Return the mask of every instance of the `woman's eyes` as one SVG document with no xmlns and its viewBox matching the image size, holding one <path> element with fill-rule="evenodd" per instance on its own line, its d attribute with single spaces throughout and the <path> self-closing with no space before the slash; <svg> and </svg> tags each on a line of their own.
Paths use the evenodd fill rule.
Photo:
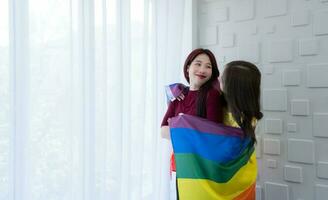
<svg viewBox="0 0 328 200">
<path fill-rule="evenodd" d="M 213 66 L 207 65 L 206 64 L 206 68 L 211 69 L 212 67 Z M 194 65 L 199 66 L 201 66 L 201 63 L 194 63 Z"/>
</svg>

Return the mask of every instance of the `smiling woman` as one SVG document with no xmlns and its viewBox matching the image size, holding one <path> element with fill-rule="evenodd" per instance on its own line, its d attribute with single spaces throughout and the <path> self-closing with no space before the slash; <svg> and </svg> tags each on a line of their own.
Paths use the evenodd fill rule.
<svg viewBox="0 0 328 200">
<path fill-rule="evenodd" d="M 220 94 L 218 88 L 215 88 L 215 84 L 219 75 L 219 72 L 216 60 L 211 50 L 199 48 L 192 51 L 185 60 L 184 68 L 183 69 L 185 78 L 190 85 L 191 86 L 184 91 L 185 98 L 181 101 L 175 100 L 170 103 L 161 125 L 161 134 L 163 138 L 170 139 L 170 132 L 168 126 L 170 118 L 174 117 L 181 113 L 202 117 L 218 123 L 222 122 L 222 109 L 220 101 Z M 176 170 L 174 156 L 172 153 L 171 162 L 171 171 L 175 172 Z M 175 183 L 173 172 L 173 186 Z"/>
</svg>

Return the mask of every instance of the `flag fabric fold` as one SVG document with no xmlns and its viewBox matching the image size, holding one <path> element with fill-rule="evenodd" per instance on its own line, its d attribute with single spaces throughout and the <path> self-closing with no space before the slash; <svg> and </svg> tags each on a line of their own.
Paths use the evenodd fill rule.
<svg viewBox="0 0 328 200">
<path fill-rule="evenodd" d="M 172 144 L 175 158 L 179 198 L 183 200 L 255 200 L 255 187 L 257 172 L 257 167 L 255 151 L 250 139 L 245 138 L 241 129 L 227 126 L 215 123 L 206 119 L 194 116 L 184 114 L 173 118 L 169 122 Z"/>
<path fill-rule="evenodd" d="M 178 83 L 175 83 L 165 86 L 165 93 L 167 98 L 167 102 L 170 102 L 175 100 L 178 96 L 182 94 L 186 94 L 188 92 L 189 88 L 190 87 L 185 86 L 184 84 Z"/>
</svg>

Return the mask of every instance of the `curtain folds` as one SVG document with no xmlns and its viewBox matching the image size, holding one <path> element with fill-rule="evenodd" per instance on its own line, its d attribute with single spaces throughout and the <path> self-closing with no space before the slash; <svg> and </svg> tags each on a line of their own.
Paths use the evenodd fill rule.
<svg viewBox="0 0 328 200">
<path fill-rule="evenodd" d="M 183 43 L 184 34 L 192 34 L 184 32 L 185 2 L 168 0 L 11 0 L 0 0 L 0 200 L 103 200 L 107 199 L 120 200 L 138 200 L 169 199 L 169 165 L 170 144 L 160 138 L 159 127 L 166 105 L 163 86 L 180 78 L 178 71 L 182 71 Z"/>
</svg>

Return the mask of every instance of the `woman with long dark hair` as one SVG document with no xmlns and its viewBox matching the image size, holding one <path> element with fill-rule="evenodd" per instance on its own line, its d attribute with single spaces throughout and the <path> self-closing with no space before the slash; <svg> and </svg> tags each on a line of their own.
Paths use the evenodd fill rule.
<svg viewBox="0 0 328 200">
<path fill-rule="evenodd" d="M 161 133 L 163 138 L 170 139 L 170 135 L 168 123 L 169 119 L 176 116 L 180 113 L 182 113 L 202 117 L 218 123 L 222 122 L 222 111 L 220 103 L 220 94 L 218 88 L 215 88 L 219 74 L 217 63 L 214 55 L 210 50 L 200 48 L 192 51 L 188 56 L 185 62 L 183 70 L 185 77 L 190 86 L 183 91 L 184 100 L 181 101 L 175 100 L 171 102 L 162 121 L 161 128 Z M 175 163 L 173 154 L 172 153 L 171 162 L 171 171 L 175 172 Z"/>
<path fill-rule="evenodd" d="M 216 83 L 219 76 L 219 72 L 217 64 L 215 57 L 211 51 L 207 49 L 198 48 L 194 50 L 190 53 L 185 61 L 183 70 L 185 78 L 189 84 L 189 88 L 183 91 L 184 100 L 182 101 L 175 100 L 171 102 L 165 115 L 162 121 L 161 128 L 162 138 L 169 138 L 169 135 L 167 131 L 168 125 L 168 120 L 173 117 L 181 113 L 193 115 L 205 118 L 215 122 L 222 122 L 222 111 L 220 103 L 220 93 L 218 89 L 219 88 L 215 88 Z"/>
<path fill-rule="evenodd" d="M 251 138 L 253 145 L 256 141 L 255 132 L 254 133 L 257 120 L 259 120 L 264 116 L 260 110 L 260 96 L 261 74 L 257 67 L 253 64 L 249 62 L 240 60 L 238 61 L 233 61 L 227 64 L 226 65 L 222 76 L 219 78 L 220 82 L 220 87 L 223 93 L 221 100 L 225 107 L 224 124 L 231 126 L 240 127 L 244 131 L 245 137 Z"/>
</svg>

